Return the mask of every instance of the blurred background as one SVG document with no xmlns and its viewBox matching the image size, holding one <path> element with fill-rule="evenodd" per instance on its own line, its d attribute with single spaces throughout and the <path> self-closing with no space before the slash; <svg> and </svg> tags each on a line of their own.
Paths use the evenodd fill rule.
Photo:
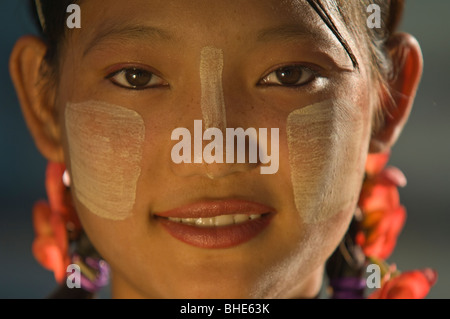
<svg viewBox="0 0 450 319">
<path fill-rule="evenodd" d="M 402 203 L 407 207 L 408 219 L 395 251 L 389 260 L 396 263 L 400 270 L 406 270 L 429 267 L 435 268 L 439 274 L 438 282 L 432 289 L 427 298 L 450 298 L 450 101 L 450 1 L 437 0 L 408 0 L 401 30 L 415 35 L 422 47 L 425 64 L 423 78 L 409 122 L 393 151 L 390 163 L 403 171 L 408 179 L 408 185 L 400 191 Z M 21 35 L 36 33 L 28 14 L 25 0 L 13 1 L 2 0 L 0 4 L 0 213 L 0 298 L 43 298 L 56 287 L 53 274 L 42 268 L 33 258 L 31 248 L 34 235 L 31 220 L 31 209 L 36 200 L 45 198 L 44 177 L 46 163 L 35 147 L 25 125 L 9 75 L 8 60 L 13 44 Z M 105 290 L 100 297 L 109 297 Z"/>
</svg>

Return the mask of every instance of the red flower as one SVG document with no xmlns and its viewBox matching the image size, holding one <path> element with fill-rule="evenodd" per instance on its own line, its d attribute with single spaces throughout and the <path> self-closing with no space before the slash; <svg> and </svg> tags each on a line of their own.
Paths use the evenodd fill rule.
<svg viewBox="0 0 450 319">
<path fill-rule="evenodd" d="M 404 225 L 406 218 L 406 210 L 400 203 L 399 195 L 397 187 L 406 185 L 406 179 L 401 171 L 396 168 L 392 167 L 383 170 L 388 160 L 389 154 L 370 154 L 366 164 L 366 170 L 367 176 L 362 188 L 359 203 L 363 215 L 363 219 L 361 223 L 361 230 L 356 234 L 356 243 L 361 246 L 366 256 L 382 259 L 388 258 L 394 249 L 399 235 Z"/>
<path fill-rule="evenodd" d="M 382 153 L 368 154 L 365 167 L 366 174 L 369 176 L 374 176 L 380 173 L 386 165 L 388 161 L 390 156 L 390 152 L 384 152 L 386 153 Z"/>
<path fill-rule="evenodd" d="M 387 280 L 381 285 L 383 286 L 368 297 L 370 299 L 421 299 L 425 298 L 431 288 L 435 283 L 437 279 L 437 271 L 427 268 L 428 269 L 420 270 L 408 271 Z"/>
<path fill-rule="evenodd" d="M 47 167 L 46 176 L 46 187 L 49 203 L 43 201 L 39 202 L 34 206 L 33 213 L 33 223 L 36 236 L 32 246 L 32 250 L 33 254 L 39 263 L 45 268 L 54 272 L 56 280 L 60 283 L 65 277 L 66 273 L 66 269 L 70 262 L 69 251 L 69 235 L 67 229 L 70 228 L 75 236 L 82 228 L 72 204 L 70 194 L 63 183 L 62 178 L 65 168 L 64 164 L 49 163 Z"/>
<path fill-rule="evenodd" d="M 366 164 L 366 178 L 363 185 L 359 201 L 359 206 L 362 212 L 362 219 L 360 223 L 360 230 L 356 235 L 356 243 L 361 246 L 364 253 L 369 259 L 382 266 L 383 279 L 381 288 L 370 295 L 368 299 L 423 299 L 437 279 L 437 272 L 431 269 L 418 270 L 401 273 L 397 271 L 395 265 L 388 266 L 383 260 L 390 256 L 394 249 L 398 237 L 406 219 L 406 210 L 400 203 L 398 188 L 406 185 L 406 179 L 402 172 L 396 168 L 392 167 L 385 168 L 389 158 L 389 153 L 369 154 Z"/>
<path fill-rule="evenodd" d="M 406 219 L 406 212 L 403 206 L 401 206 L 396 209 L 385 211 L 377 211 L 369 213 L 367 215 L 362 223 L 364 230 L 357 233 L 356 238 L 357 244 L 361 246 L 365 255 L 367 256 L 374 257 L 381 259 L 387 259 L 392 253 L 396 245 L 398 237 L 402 229 Z"/>
<path fill-rule="evenodd" d="M 33 213 L 33 221 L 36 237 L 32 245 L 32 252 L 37 261 L 45 268 L 54 272 L 56 281 L 61 282 L 64 278 L 66 273 L 66 269 L 70 262 L 70 259 L 68 253 L 68 244 L 66 228 L 65 224 L 58 214 L 52 214 L 50 207 L 46 202 L 39 202 L 34 206 Z"/>
</svg>

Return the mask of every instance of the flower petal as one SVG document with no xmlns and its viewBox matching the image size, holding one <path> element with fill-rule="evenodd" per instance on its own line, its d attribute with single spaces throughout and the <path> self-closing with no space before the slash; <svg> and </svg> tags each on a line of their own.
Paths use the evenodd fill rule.
<svg viewBox="0 0 450 319">
<path fill-rule="evenodd" d="M 365 185 L 362 190 L 359 202 L 360 209 L 364 212 L 370 212 L 374 211 L 394 209 L 400 205 L 400 199 L 398 191 L 396 186 L 392 184 L 389 185 L 381 183 L 378 181 L 374 181 Z"/>
<path fill-rule="evenodd" d="M 389 159 L 390 155 L 390 152 L 386 152 L 384 153 L 376 153 L 368 154 L 365 167 L 365 170 L 368 175 L 371 176 L 375 175 L 381 172 L 387 163 Z"/>
<path fill-rule="evenodd" d="M 361 247 L 366 256 L 383 260 L 389 257 L 392 253 L 396 245 L 398 237 L 404 225 L 406 218 L 406 211 L 404 207 L 400 206 L 393 210 L 385 211 L 377 211 L 366 214 L 364 221 L 361 223 L 362 229 L 357 235 L 356 241 Z"/>
<path fill-rule="evenodd" d="M 437 272 L 428 268 L 427 269 L 404 272 L 388 281 L 377 291 L 368 298 L 377 299 L 421 299 L 425 298 L 431 288 L 435 283 L 437 279 Z"/>
<path fill-rule="evenodd" d="M 47 202 L 43 201 L 39 201 L 34 205 L 33 210 L 33 224 L 34 230 L 37 236 L 44 235 L 49 235 L 49 236 L 53 234 L 53 232 L 50 220 L 51 218 L 51 211 L 49 206 Z"/>
<path fill-rule="evenodd" d="M 388 167 L 380 173 L 380 176 L 385 179 L 387 183 L 389 183 L 398 187 L 405 187 L 407 183 L 407 180 L 405 176 L 401 170 L 396 167 L 392 166 Z"/>
</svg>

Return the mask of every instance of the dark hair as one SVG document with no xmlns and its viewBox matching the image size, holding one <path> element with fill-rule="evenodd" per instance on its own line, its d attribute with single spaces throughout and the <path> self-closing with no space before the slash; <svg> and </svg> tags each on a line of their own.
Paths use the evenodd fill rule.
<svg viewBox="0 0 450 319">
<path fill-rule="evenodd" d="M 404 8 L 404 0 L 358 0 L 360 6 L 354 6 L 355 1 L 341 0 L 330 0 L 324 2 L 329 3 L 329 7 L 335 11 L 343 20 L 345 24 L 355 36 L 363 38 L 366 42 L 365 44 L 370 53 L 369 56 L 372 66 L 372 70 L 377 70 L 383 78 L 388 78 L 391 68 L 385 46 L 387 42 L 397 29 L 401 20 Z M 334 22 L 327 10 L 323 0 L 306 0 L 313 8 L 342 44 L 353 62 L 354 66 L 358 66 L 356 59 L 346 41 L 341 35 Z M 376 28 L 363 27 L 368 32 L 361 32 L 361 29 L 356 28 L 357 25 L 366 26 L 366 20 L 368 16 L 367 9 L 370 5 L 376 5 L 380 8 L 381 14 L 381 28 Z M 352 23 L 352 20 L 357 20 Z"/>
<path fill-rule="evenodd" d="M 391 77 L 395 75 L 387 50 L 386 44 L 397 29 L 402 16 L 404 5 L 404 0 L 358 0 L 355 7 L 355 1 L 341 0 L 306 0 L 339 40 L 350 57 L 354 66 L 358 68 L 359 64 L 350 47 L 337 28 L 329 11 L 336 11 L 348 28 L 358 39 L 362 39 L 364 45 L 367 49 L 373 78 L 378 81 L 380 89 L 389 92 L 388 83 Z M 57 76 L 59 54 L 63 45 L 66 34 L 65 22 L 67 6 L 74 3 L 80 4 L 81 0 L 41 0 L 42 14 L 45 20 L 45 25 L 43 29 L 38 16 L 34 0 L 30 0 L 34 20 L 39 27 L 48 46 L 48 50 L 45 59 L 53 75 Z M 342 242 L 328 260 L 326 268 L 330 282 L 336 279 L 349 278 L 357 278 L 361 279 L 364 275 L 364 257 L 354 240 L 359 223 L 355 216 Z M 379 6 L 381 10 L 381 28 L 364 28 L 365 32 L 355 26 L 362 25 L 366 26 L 367 8 L 371 3 Z M 354 296 L 363 297 L 364 289 L 356 285 L 354 289 Z M 380 101 L 380 108 L 384 106 L 385 101 Z"/>
<path fill-rule="evenodd" d="M 70 4 L 79 3 L 81 0 L 41 0 L 40 4 L 42 15 L 45 20 L 45 27 L 38 14 L 38 11 L 35 0 L 30 0 L 29 5 L 33 19 L 42 37 L 47 45 L 47 50 L 45 60 L 48 67 L 45 70 L 47 75 L 51 75 L 54 79 L 58 73 L 58 60 L 62 46 L 63 46 L 66 33 L 65 22 L 66 24 L 66 12 L 67 8 Z"/>
</svg>

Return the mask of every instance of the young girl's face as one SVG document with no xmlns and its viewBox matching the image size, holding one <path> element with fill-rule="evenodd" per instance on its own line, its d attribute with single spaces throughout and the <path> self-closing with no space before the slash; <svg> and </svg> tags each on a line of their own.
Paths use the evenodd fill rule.
<svg viewBox="0 0 450 319">
<path fill-rule="evenodd" d="M 349 56 L 342 45 L 306 1 L 255 0 L 241 1 L 180 1 L 146 0 L 113 1 L 89 0 L 81 3 L 82 28 L 70 30 L 63 49 L 56 100 L 62 129 L 65 160 L 72 179 L 72 190 L 79 215 L 88 236 L 113 269 L 113 291 L 116 296 L 169 297 L 173 298 L 202 297 L 314 297 L 319 291 L 324 263 L 344 235 L 355 209 L 363 176 L 363 168 L 369 144 L 374 103 L 369 97 L 374 84 L 369 81 L 369 68 L 361 51 L 337 15 L 333 15 L 339 30 L 349 44 L 359 63 L 359 69 L 354 68 Z M 225 128 L 255 128 L 259 140 L 249 138 L 245 163 L 235 163 L 242 149 L 234 148 L 237 156 L 225 157 L 230 151 Z M 202 153 L 211 141 L 201 137 L 204 131 L 214 127 L 223 133 L 224 163 L 206 162 L 209 153 Z M 248 154 L 253 142 L 261 152 L 267 151 L 272 161 L 266 164 L 262 155 L 251 163 Z M 178 153 L 182 136 L 171 133 L 180 128 L 186 128 L 193 139 Z M 176 161 L 177 155 L 187 154 L 192 163 Z M 203 131 L 195 131 L 194 120 L 202 121 Z M 262 167 L 273 167 L 269 174 L 262 174 Z M 262 135 L 263 129 L 267 129 L 267 140 Z M 196 222 L 204 225 L 185 225 Z"/>
</svg>

